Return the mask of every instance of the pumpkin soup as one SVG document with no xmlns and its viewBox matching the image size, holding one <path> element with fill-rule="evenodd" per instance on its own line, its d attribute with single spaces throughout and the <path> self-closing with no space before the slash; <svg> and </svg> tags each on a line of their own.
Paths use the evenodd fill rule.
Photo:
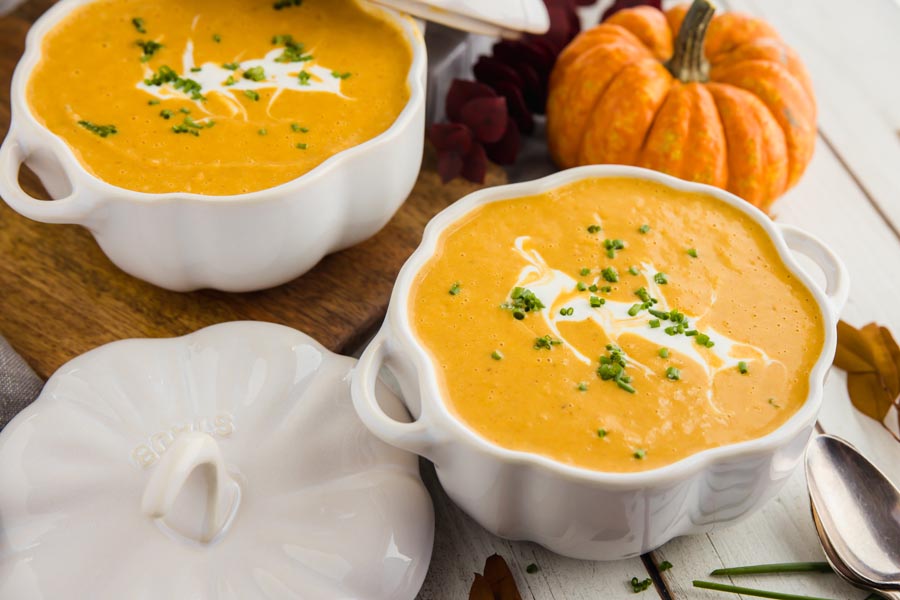
<svg viewBox="0 0 900 600">
<path fill-rule="evenodd" d="M 540 195 L 490 203 L 472 211 L 442 234 L 436 253 L 418 274 L 409 311 L 414 332 L 432 356 L 448 407 L 475 432 L 501 447 L 540 454 L 570 465 L 611 472 L 639 471 L 665 466 L 702 450 L 764 436 L 789 419 L 807 399 L 809 374 L 824 345 L 824 324 L 817 301 L 785 265 L 764 229 L 740 211 L 704 194 L 677 191 L 656 183 L 624 178 L 583 180 Z"/>
<path fill-rule="evenodd" d="M 235 0 L 95 0 L 71 11 L 43 38 L 42 55 L 28 82 L 28 102 L 37 119 L 67 142 L 86 169 L 104 181 L 128 189 L 149 193 L 188 192 L 210 195 L 247 193 L 276 186 L 301 176 L 333 155 L 375 137 L 390 127 L 409 100 L 407 80 L 413 53 L 403 31 L 376 9 L 356 0 L 257 1 Z"/>
</svg>

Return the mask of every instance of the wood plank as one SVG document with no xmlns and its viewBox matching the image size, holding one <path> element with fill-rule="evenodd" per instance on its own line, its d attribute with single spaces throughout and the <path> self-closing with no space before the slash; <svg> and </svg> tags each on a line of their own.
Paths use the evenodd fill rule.
<svg viewBox="0 0 900 600">
<path fill-rule="evenodd" d="M 816 89 L 819 108 L 819 127 L 833 150 L 850 169 L 866 193 L 892 223 L 895 230 L 900 231 L 900 204 L 896 200 L 900 182 L 900 81 L 896 76 L 900 55 L 900 3 L 895 0 L 870 0 L 862 4 L 824 4 L 815 0 L 726 0 L 729 7 L 761 16 L 774 25 L 790 45 L 795 48 L 809 69 Z"/>
<path fill-rule="evenodd" d="M 240 295 L 206 291 L 188 294 L 167 292 L 122 273 L 103 255 L 87 231 L 79 227 L 40 224 L 20 216 L 0 202 L 0 296 L 4 305 L 0 315 L 0 331 L 43 378 L 48 376 L 65 361 L 98 345 L 121 338 L 178 336 L 214 323 L 235 320 L 275 321 L 305 331 L 331 349 L 341 351 L 356 345 L 382 320 L 397 271 L 418 243 L 425 224 L 436 212 L 478 187 L 459 180 L 445 186 L 439 181 L 433 156 L 427 153 L 424 167 L 409 199 L 386 228 L 374 238 L 358 246 L 326 258 L 308 274 L 284 286 L 266 291 Z M 9 79 L 22 48 L 28 23 L 15 15 L 0 19 L 0 131 L 6 131 L 9 119 Z M 498 167 L 491 167 L 486 184 L 493 185 L 505 182 L 505 174 Z M 29 2 L 16 13 L 34 16 L 41 2 Z M 34 176 L 23 179 L 27 188 L 38 196 L 40 188 Z"/>
</svg>

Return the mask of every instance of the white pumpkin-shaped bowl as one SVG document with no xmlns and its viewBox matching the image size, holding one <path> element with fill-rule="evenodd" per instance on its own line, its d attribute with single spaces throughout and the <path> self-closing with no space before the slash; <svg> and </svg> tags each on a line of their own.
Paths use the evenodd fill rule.
<svg viewBox="0 0 900 600">
<path fill-rule="evenodd" d="M 214 326 L 181 338 L 117 341 L 68 362 L 49 380 L 39 399 L 14 419 L 0 435 L 0 598 L 5 600 L 68 599 L 297 599 L 356 598 L 396 600 L 414 598 L 427 572 L 433 541 L 433 509 L 413 455 L 394 449 L 372 436 L 357 418 L 350 399 L 349 374 L 356 361 L 331 353 L 303 333 L 274 324 L 241 322 Z M 405 412 L 398 400 L 382 389 L 389 410 L 402 419 Z"/>
</svg>

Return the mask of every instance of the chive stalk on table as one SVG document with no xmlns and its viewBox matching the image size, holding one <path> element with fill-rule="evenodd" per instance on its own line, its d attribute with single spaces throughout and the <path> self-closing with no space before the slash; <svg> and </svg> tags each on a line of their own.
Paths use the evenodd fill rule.
<svg viewBox="0 0 900 600">
<path fill-rule="evenodd" d="M 699 580 L 692 581 L 694 587 L 698 588 L 744 595 L 749 596 L 779 600 L 835 600 L 833 599 L 793 594 L 749 588 Z"/>
<path fill-rule="evenodd" d="M 734 575 L 746 575 L 806 572 L 831 573 L 833 569 L 825 562 L 794 562 L 792 563 L 778 563 L 716 569 L 709 574 L 715 576 Z"/>
</svg>

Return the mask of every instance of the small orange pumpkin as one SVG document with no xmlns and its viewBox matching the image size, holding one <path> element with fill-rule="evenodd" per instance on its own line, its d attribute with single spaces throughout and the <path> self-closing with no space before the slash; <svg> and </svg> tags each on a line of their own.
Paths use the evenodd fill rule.
<svg viewBox="0 0 900 600">
<path fill-rule="evenodd" d="M 679 5 L 664 13 L 646 6 L 623 10 L 593 29 L 581 33 L 561 54 L 551 74 L 547 111 L 547 140 L 553 160 L 561 167 L 603 163 L 638 165 L 690 180 L 719 186 L 764 209 L 798 181 L 812 156 L 816 133 L 816 105 L 812 85 L 805 67 L 769 24 L 759 19 L 732 12 L 713 17 L 715 7 L 707 0 L 695 0 L 691 6 Z"/>
</svg>

